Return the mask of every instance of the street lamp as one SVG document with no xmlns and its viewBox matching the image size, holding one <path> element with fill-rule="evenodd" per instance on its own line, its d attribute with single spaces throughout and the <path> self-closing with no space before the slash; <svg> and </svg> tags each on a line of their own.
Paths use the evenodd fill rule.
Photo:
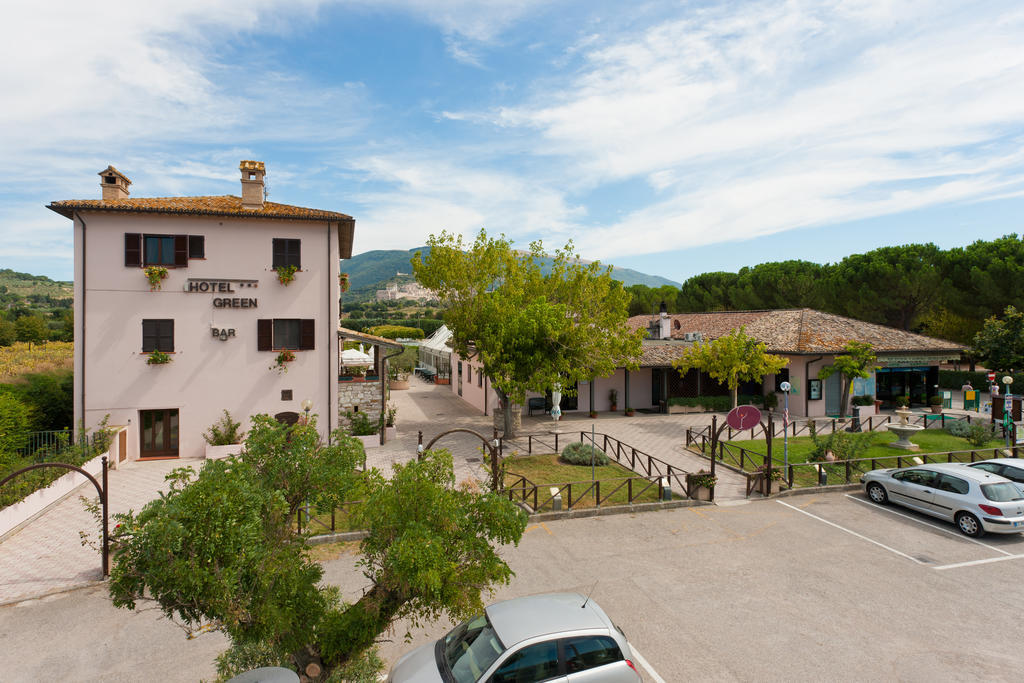
<svg viewBox="0 0 1024 683">
<path fill-rule="evenodd" d="M 306 425 L 309 423 L 309 418 L 310 412 L 313 406 L 313 401 L 307 398 L 303 400 L 300 404 L 305 414 Z"/>
<path fill-rule="evenodd" d="M 1005 386 L 1004 393 L 1004 416 L 1003 421 L 1007 448 L 1013 445 L 1011 442 L 1013 422 L 1012 413 L 1012 396 L 1010 388 L 1013 381 L 1013 377 L 1009 375 L 1006 375 L 1001 378 Z"/>
<path fill-rule="evenodd" d="M 791 384 L 787 381 L 783 381 L 779 387 L 784 394 L 784 413 L 783 417 L 784 435 L 784 458 L 785 476 L 789 477 L 788 460 L 788 398 L 791 388 Z"/>
</svg>

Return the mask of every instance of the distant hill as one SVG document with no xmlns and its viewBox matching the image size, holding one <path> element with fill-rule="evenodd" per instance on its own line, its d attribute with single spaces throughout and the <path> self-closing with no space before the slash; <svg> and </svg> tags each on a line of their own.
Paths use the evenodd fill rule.
<svg viewBox="0 0 1024 683">
<path fill-rule="evenodd" d="M 396 250 L 375 250 L 356 255 L 349 260 L 341 262 L 342 272 L 348 272 L 351 289 L 356 290 L 373 287 L 394 277 L 397 273 L 412 274 L 410 260 L 417 251 L 429 253 L 428 247 L 419 247 L 408 251 Z M 665 285 L 680 287 L 680 283 L 659 276 L 649 275 L 630 269 L 613 267 L 612 277 L 627 286 L 640 284 L 655 288 Z"/>
</svg>

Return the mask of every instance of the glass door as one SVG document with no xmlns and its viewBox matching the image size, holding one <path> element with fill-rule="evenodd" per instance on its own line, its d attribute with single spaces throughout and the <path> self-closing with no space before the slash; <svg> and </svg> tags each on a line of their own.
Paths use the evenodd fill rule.
<svg viewBox="0 0 1024 683">
<path fill-rule="evenodd" d="M 179 425 L 178 409 L 161 409 L 157 410 L 146 410 L 140 411 L 141 438 L 140 457 L 144 458 L 153 457 L 178 457 Z"/>
</svg>

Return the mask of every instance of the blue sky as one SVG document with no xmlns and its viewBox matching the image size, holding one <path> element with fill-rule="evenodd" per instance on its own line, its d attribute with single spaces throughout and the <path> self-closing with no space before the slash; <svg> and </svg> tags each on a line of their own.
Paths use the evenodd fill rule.
<svg viewBox="0 0 1024 683">
<path fill-rule="evenodd" d="M 553 248 L 572 238 L 582 256 L 682 281 L 691 275 L 793 257 L 828 263 L 882 245 L 930 241 L 946 248 L 1024 230 L 1024 5 L 1018 2 L 817 1 L 813 2 L 670 2 L 402 0 L 152 1 L 141 3 L 7 3 L 0 12 L 0 156 L 6 163 L 0 190 L 0 266 L 70 280 L 73 266 L 70 222 L 43 207 L 52 199 L 99 198 L 98 172 L 111 163 L 132 179 L 132 196 L 239 194 L 239 159 L 265 160 L 271 201 L 342 211 L 357 217 L 355 251 L 413 248 L 443 229 L 472 236 L 481 226 L 523 245 L 538 237 Z"/>
</svg>

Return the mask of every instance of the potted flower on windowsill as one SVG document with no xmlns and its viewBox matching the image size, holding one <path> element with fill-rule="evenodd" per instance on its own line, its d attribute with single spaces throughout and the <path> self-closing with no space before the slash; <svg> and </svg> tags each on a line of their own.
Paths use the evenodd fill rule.
<svg viewBox="0 0 1024 683">
<path fill-rule="evenodd" d="M 148 353 L 147 365 L 162 365 L 171 362 L 171 357 L 165 352 L 157 350 Z"/>
<path fill-rule="evenodd" d="M 717 476 L 706 470 L 701 471 L 687 475 L 688 482 L 687 483 L 690 493 L 690 497 L 696 500 L 711 501 L 712 492 L 717 482 Z"/>
<path fill-rule="evenodd" d="M 161 289 L 162 280 L 168 276 L 168 272 L 167 268 L 160 266 L 149 266 L 143 269 L 144 274 L 150 285 L 150 291 L 153 291 Z"/>
<path fill-rule="evenodd" d="M 350 285 L 348 273 L 339 273 L 339 283 L 340 290 L 343 294 L 348 291 Z"/>
<path fill-rule="evenodd" d="M 299 270 L 297 266 L 291 265 L 286 266 L 276 266 L 274 269 L 277 274 L 278 279 L 281 284 L 286 286 L 292 282 L 295 278 L 295 273 Z"/>
<path fill-rule="evenodd" d="M 278 353 L 274 360 L 274 364 L 268 369 L 275 370 L 280 373 L 286 373 L 288 369 L 286 364 L 295 361 L 296 357 L 293 351 L 289 349 L 284 349 Z"/>
</svg>

